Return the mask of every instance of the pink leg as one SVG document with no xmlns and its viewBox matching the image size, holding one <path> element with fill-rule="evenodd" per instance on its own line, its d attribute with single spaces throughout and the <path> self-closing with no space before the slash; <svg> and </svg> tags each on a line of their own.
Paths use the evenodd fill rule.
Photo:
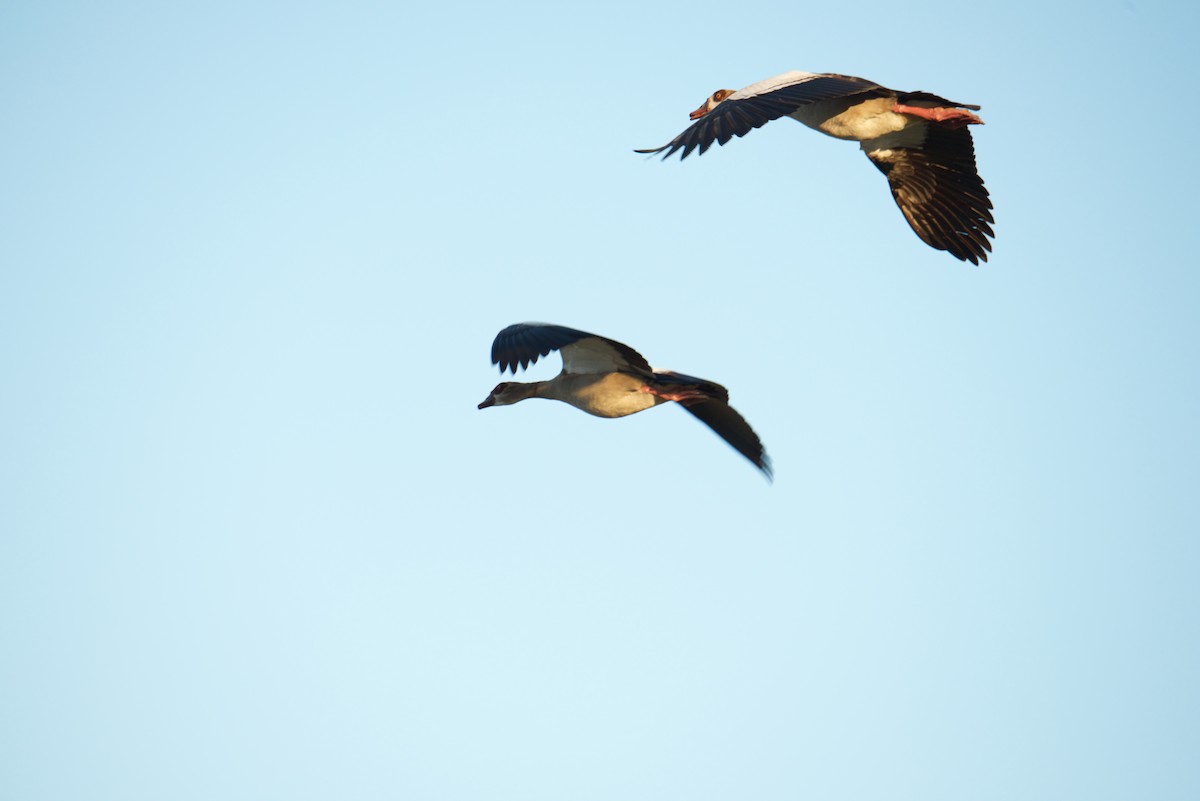
<svg viewBox="0 0 1200 801">
<path fill-rule="evenodd" d="M 650 386 L 644 386 L 639 390 L 644 393 L 654 395 L 668 401 L 674 401 L 686 404 L 694 403 L 707 400 L 708 396 L 699 390 L 695 389 L 683 389 L 677 392 L 666 392 Z"/>
<path fill-rule="evenodd" d="M 955 128 L 975 124 L 985 124 L 978 116 L 964 109 L 948 107 L 927 108 L 896 104 L 893 109 L 896 113 L 906 114 L 939 123 L 949 128 Z"/>
</svg>

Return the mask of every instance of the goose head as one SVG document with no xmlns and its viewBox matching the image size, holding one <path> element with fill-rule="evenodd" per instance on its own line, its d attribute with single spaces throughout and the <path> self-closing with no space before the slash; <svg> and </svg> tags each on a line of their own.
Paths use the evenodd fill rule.
<svg viewBox="0 0 1200 801">
<path fill-rule="evenodd" d="M 721 89 L 714 93 L 698 108 L 689 114 L 689 118 L 694 121 L 699 119 L 711 112 L 714 108 L 727 98 L 734 93 L 733 90 Z"/>
<path fill-rule="evenodd" d="M 477 406 L 478 410 L 494 406 L 510 405 L 534 396 L 539 385 L 535 383 L 511 382 L 501 382 L 492 391 L 488 397 Z"/>
</svg>

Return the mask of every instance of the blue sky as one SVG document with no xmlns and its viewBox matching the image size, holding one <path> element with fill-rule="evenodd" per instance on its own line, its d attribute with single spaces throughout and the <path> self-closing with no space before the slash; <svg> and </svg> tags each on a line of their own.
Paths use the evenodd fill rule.
<svg viewBox="0 0 1200 801">
<path fill-rule="evenodd" d="M 1029 4 L 896 6 L 872 1 L 845 7 L 786 4 L 404 6 L 384 3 L 10 3 L 0 10 L 0 532 L 0 791 L 12 799 L 796 799 L 1194 798 L 1200 790 L 1197 595 L 1198 364 L 1194 104 L 1177 105 L 1195 65 L 1196 10 L 1170 3 Z M 791 69 L 840 72 L 983 105 L 975 146 L 997 219 L 993 260 L 974 268 L 919 243 L 858 148 L 782 120 L 698 159 L 660 164 L 630 151 L 666 143 L 707 95 Z M 522 319 L 558 322 L 630 343 L 655 365 L 718 380 L 762 437 L 777 469 L 773 485 L 688 415 L 669 407 L 610 422 L 550 402 L 476 411 L 498 377 L 487 356 L 496 331 Z M 550 377 L 554 356 L 527 375 Z"/>
</svg>

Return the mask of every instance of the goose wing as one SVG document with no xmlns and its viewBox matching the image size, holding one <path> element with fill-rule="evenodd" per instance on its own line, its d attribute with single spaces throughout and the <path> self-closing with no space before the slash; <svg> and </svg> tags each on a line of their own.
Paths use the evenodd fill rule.
<svg viewBox="0 0 1200 801">
<path fill-rule="evenodd" d="M 732 447 L 755 465 L 771 480 L 773 473 L 772 467 L 761 440 L 742 415 L 728 404 L 728 391 L 719 384 L 690 376 L 666 371 L 656 371 L 655 376 L 657 384 L 693 386 L 710 395 L 706 400 L 679 403 L 683 408 L 706 425 Z"/>
<path fill-rule="evenodd" d="M 895 201 L 916 234 L 928 245 L 975 264 L 986 260 L 992 245 L 987 237 L 994 237 L 992 207 L 988 192 L 976 168 L 972 136 L 966 127 L 950 128 L 935 124 L 925 125 L 924 141 L 915 147 L 883 147 L 867 151 L 867 156 L 887 178 Z"/>
<path fill-rule="evenodd" d="M 604 373 L 619 371 L 648 374 L 652 372 L 650 365 L 637 351 L 622 343 L 586 332 L 553 324 L 527 322 L 510 325 L 498 333 L 493 343 L 491 354 L 493 363 L 499 365 L 502 373 L 509 369 L 516 374 L 518 364 L 523 370 L 555 349 L 562 354 L 564 372 L 577 374 Z"/>
<path fill-rule="evenodd" d="M 654 154 L 663 152 L 663 160 L 682 149 L 681 160 L 698 148 L 701 155 L 716 141 L 722 146 L 735 136 L 741 137 L 770 121 L 789 114 L 802 106 L 821 101 L 866 93 L 884 93 L 888 91 L 878 85 L 860 78 L 835 74 L 819 74 L 791 71 L 751 85 L 734 93 L 664 146 L 654 149 L 634 150 L 639 153 Z"/>
</svg>

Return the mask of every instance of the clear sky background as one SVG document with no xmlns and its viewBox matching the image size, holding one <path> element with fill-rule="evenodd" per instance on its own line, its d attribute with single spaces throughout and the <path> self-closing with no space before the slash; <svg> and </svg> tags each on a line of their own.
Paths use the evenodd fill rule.
<svg viewBox="0 0 1200 801">
<path fill-rule="evenodd" d="M 438 3 L 5 3 L 0 12 L 0 789 L 3 799 L 572 799 L 1193 799 L 1200 796 L 1198 265 L 1195 4 L 1176 2 L 866 3 L 848 4 Z M 992 262 L 975 268 L 925 246 L 908 230 L 880 175 L 855 147 L 782 120 L 701 158 L 663 164 L 630 152 L 669 141 L 704 97 L 791 69 L 841 72 L 983 105 L 975 146 L 998 220 Z M 544 402 L 476 411 L 499 377 L 487 358 L 496 331 L 524 319 L 561 323 L 628 342 L 656 365 L 719 380 L 764 440 L 777 469 L 774 485 L 682 410 L 666 407 L 612 422 Z M 555 355 L 528 375 L 548 378 L 560 365 Z"/>
</svg>

